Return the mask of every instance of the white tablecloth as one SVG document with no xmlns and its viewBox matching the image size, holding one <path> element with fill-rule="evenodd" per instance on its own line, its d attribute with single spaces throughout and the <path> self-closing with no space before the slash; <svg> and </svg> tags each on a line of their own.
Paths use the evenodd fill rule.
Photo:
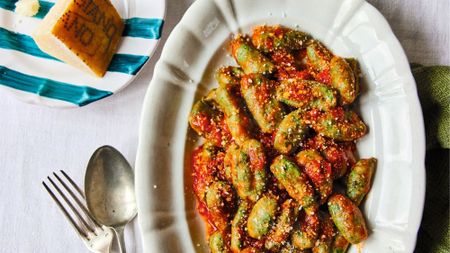
<svg viewBox="0 0 450 253">
<path fill-rule="evenodd" d="M 41 181 L 53 171 L 63 169 L 82 185 L 86 164 L 91 154 L 97 147 L 107 144 L 118 148 L 132 164 L 134 163 L 138 139 L 138 129 L 141 107 L 147 87 L 152 77 L 155 62 L 159 57 L 163 45 L 168 35 L 190 4 L 192 0 L 167 0 L 167 16 L 159 49 L 134 82 L 120 93 L 82 108 L 74 109 L 55 109 L 22 103 L 9 93 L 0 89 L 0 168 L 1 172 L 0 183 L 0 229 L 0 252 L 87 252 L 84 246 L 43 189 Z M 449 23 L 450 0 L 368 0 L 385 15 L 404 48 L 410 61 L 430 65 L 439 64 L 450 65 L 450 27 Z M 129 252 L 142 252 L 138 226 L 136 220 L 126 229 L 126 239 Z"/>
</svg>

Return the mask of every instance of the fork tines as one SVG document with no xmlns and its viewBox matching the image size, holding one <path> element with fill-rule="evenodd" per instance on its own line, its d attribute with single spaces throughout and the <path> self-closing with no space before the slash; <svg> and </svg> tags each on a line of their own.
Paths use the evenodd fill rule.
<svg viewBox="0 0 450 253">
<path fill-rule="evenodd" d="M 102 228 L 93 218 L 87 209 L 85 203 L 85 197 L 83 192 L 67 174 L 63 170 L 59 170 L 61 176 L 54 172 L 49 176 L 47 178 L 51 185 L 56 191 L 56 195 L 44 180 L 42 183 L 45 188 L 60 209 L 68 220 L 71 225 L 75 228 L 79 235 L 88 239 L 93 234 L 97 235 L 97 230 Z"/>
</svg>

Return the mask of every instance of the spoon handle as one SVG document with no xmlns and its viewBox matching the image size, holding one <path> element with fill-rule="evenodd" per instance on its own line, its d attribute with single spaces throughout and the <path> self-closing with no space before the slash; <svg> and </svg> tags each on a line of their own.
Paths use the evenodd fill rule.
<svg viewBox="0 0 450 253">
<path fill-rule="evenodd" d="M 124 237 L 124 228 L 123 226 L 121 227 L 114 228 L 115 233 L 118 240 L 119 247 L 120 251 L 120 253 L 126 253 L 126 249 Z"/>
</svg>

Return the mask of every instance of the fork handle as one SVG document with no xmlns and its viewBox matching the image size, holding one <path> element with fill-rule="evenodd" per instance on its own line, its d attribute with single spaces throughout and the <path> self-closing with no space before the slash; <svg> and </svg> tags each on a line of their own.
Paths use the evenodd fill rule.
<svg viewBox="0 0 450 253">
<path fill-rule="evenodd" d="M 126 253 L 126 250 L 124 236 L 124 226 L 122 226 L 120 227 L 114 228 L 115 233 L 118 240 L 119 247 L 120 251 L 120 253 Z"/>
</svg>

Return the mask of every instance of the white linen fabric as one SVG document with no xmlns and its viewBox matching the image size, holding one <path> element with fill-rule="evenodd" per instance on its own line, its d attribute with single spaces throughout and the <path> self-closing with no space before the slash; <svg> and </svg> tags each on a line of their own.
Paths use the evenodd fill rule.
<svg viewBox="0 0 450 253">
<path fill-rule="evenodd" d="M 138 128 L 141 109 L 147 86 L 152 77 L 154 65 L 159 56 L 165 40 L 190 4 L 192 0 L 168 0 L 163 34 L 158 50 L 133 83 L 117 94 L 84 107 L 75 109 L 55 109 L 22 103 L 9 92 L 0 89 L 0 166 L 1 170 L 0 183 L 0 246 L 0 252 L 66 252 L 88 252 L 43 188 L 41 182 L 46 176 L 59 169 L 64 169 L 81 185 L 83 184 L 85 168 L 90 156 L 95 149 L 106 144 L 114 146 L 123 153 L 130 163 L 134 164 L 138 139 Z M 450 0 L 414 0 L 410 1 L 398 0 L 369 0 L 387 19 L 407 54 L 409 61 L 429 65 L 443 64 L 450 65 L 450 27 L 448 15 L 450 11 Z M 126 228 L 126 236 L 127 248 L 129 252 L 143 252 L 136 220 Z"/>
</svg>

